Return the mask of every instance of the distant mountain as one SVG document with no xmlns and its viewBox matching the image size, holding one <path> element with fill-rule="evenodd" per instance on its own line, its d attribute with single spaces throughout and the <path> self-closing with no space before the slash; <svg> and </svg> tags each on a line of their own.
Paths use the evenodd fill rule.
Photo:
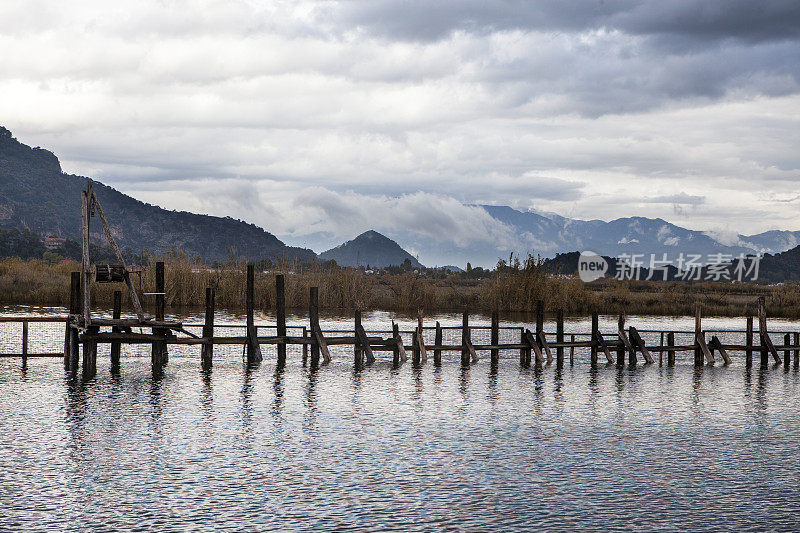
<svg viewBox="0 0 800 533">
<path fill-rule="evenodd" d="M 800 245 L 789 250 L 773 255 L 769 254 L 765 254 L 760 263 L 759 268 L 759 280 L 772 283 L 790 281 L 800 281 Z"/>
<path fill-rule="evenodd" d="M 413 268 L 423 268 L 418 260 L 402 248 L 394 241 L 376 231 L 370 230 L 334 248 L 324 252 L 319 255 L 320 260 L 334 260 L 341 266 L 368 266 L 380 268 L 395 265 L 401 265 L 408 260 Z"/>
<path fill-rule="evenodd" d="M 314 260 L 316 256 L 311 250 L 287 246 L 273 235 L 254 225 L 227 217 L 223 218 L 168 210 L 142 202 L 95 181 L 93 187 L 107 215 L 119 245 L 137 252 L 145 248 L 155 252 L 175 246 L 192 255 L 199 254 L 205 261 L 226 260 L 230 254 L 239 259 L 256 259 L 285 257 L 309 261 Z M 54 235 L 80 239 L 80 191 L 85 188 L 87 178 L 63 173 L 56 155 L 41 148 L 32 148 L 17 141 L 7 129 L 0 127 L 0 227 L 28 229 L 42 235 Z M 93 242 L 103 240 L 99 218 L 92 221 Z"/>
<path fill-rule="evenodd" d="M 800 243 L 800 231 L 789 231 L 774 230 L 750 236 L 738 235 L 739 243 L 752 249 L 757 252 L 768 253 L 772 254 L 786 251 L 799 245 Z"/>
</svg>

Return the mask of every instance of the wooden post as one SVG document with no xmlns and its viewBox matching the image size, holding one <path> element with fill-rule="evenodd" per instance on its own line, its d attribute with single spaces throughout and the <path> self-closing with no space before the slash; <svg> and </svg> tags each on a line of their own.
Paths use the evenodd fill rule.
<svg viewBox="0 0 800 533">
<path fill-rule="evenodd" d="M 79 357 L 78 353 L 79 347 L 77 323 L 78 317 L 81 312 L 81 272 L 72 272 L 70 280 L 70 316 L 67 321 L 65 344 L 65 369 L 73 373 L 77 371 Z"/>
<path fill-rule="evenodd" d="M 674 366 L 675 362 L 675 351 L 670 349 L 667 353 L 667 365 L 670 367 Z M 674 332 L 668 332 L 666 336 L 667 344 L 668 347 L 674 347 L 675 343 Z"/>
<path fill-rule="evenodd" d="M 371 365 L 375 362 L 375 358 L 367 336 L 361 322 L 361 315 L 360 311 L 356 311 L 355 321 L 356 319 L 355 330 L 357 347 L 356 360 L 356 367 L 359 368 L 364 364 L 364 355 L 366 355 L 366 364 Z"/>
<path fill-rule="evenodd" d="M 111 342 L 110 347 L 111 371 L 115 372 L 119 371 L 121 350 L 121 344 L 119 340 L 115 340 Z M 114 291 L 113 298 L 112 318 L 118 321 L 121 317 L 121 307 L 122 295 L 121 291 Z M 116 325 L 112 327 L 112 332 L 116 333 L 120 333 L 123 329 Z"/>
<path fill-rule="evenodd" d="M 442 329 L 440 324 L 437 320 L 436 325 L 435 340 L 434 342 L 436 346 L 441 346 L 443 341 Z M 441 359 L 442 349 L 438 348 L 434 350 L 434 366 L 441 366 Z"/>
<path fill-rule="evenodd" d="M 28 348 L 29 324 L 27 320 L 22 321 L 22 366 L 23 370 L 27 368 Z"/>
<path fill-rule="evenodd" d="M 544 302 L 541 300 L 536 300 L 536 333 L 537 339 L 540 334 L 544 333 L 543 332 L 544 310 Z"/>
<path fill-rule="evenodd" d="M 164 263 L 160 261 L 155 264 L 155 321 L 165 321 L 165 300 L 164 296 L 165 288 L 165 282 Z M 154 370 L 159 370 L 166 362 L 167 349 L 165 341 L 153 341 L 152 346 L 151 362 Z M 161 328 L 152 328 L 153 335 L 164 336 L 165 330 Z"/>
<path fill-rule="evenodd" d="M 789 349 L 785 347 L 784 352 L 784 358 L 783 362 L 785 370 L 789 370 L 790 366 L 791 357 L 791 353 Z M 784 345 L 788 347 L 791 343 L 791 334 L 787 333 L 784 337 Z"/>
<path fill-rule="evenodd" d="M 531 365 L 531 351 L 533 348 L 529 340 L 534 337 L 530 334 L 530 330 L 524 328 L 520 328 L 520 343 L 526 346 L 520 349 L 519 354 L 519 364 L 524 368 L 529 368 Z"/>
<path fill-rule="evenodd" d="M 620 343 L 617 349 L 617 359 L 616 363 L 618 367 L 624 367 L 625 363 L 625 348 L 624 344 Z M 625 321 L 625 317 L 624 313 L 620 313 L 618 320 L 618 330 L 624 333 Z"/>
<path fill-rule="evenodd" d="M 424 364 L 428 362 L 428 351 L 425 347 L 425 330 L 424 325 L 422 321 L 422 309 L 417 309 L 417 348 L 419 348 L 420 363 L 424 365 Z"/>
<path fill-rule="evenodd" d="M 746 336 L 745 340 L 746 348 L 745 352 L 746 354 L 746 367 L 749 368 L 752 366 L 753 350 L 753 316 L 747 316 L 746 323 Z"/>
<path fill-rule="evenodd" d="M 359 328 L 362 326 L 361 321 L 361 310 L 354 310 L 354 334 L 355 338 L 354 347 L 354 366 L 357 368 L 362 368 L 364 361 L 364 351 L 361 345 Z"/>
<path fill-rule="evenodd" d="M 598 360 L 598 338 L 600 334 L 599 329 L 599 317 L 597 312 L 593 312 L 591 318 L 591 331 L 592 335 L 591 337 L 590 360 L 591 368 L 596 368 Z"/>
<path fill-rule="evenodd" d="M 285 295 L 285 279 L 283 274 L 277 274 L 275 278 L 276 296 L 276 309 L 277 335 L 281 337 L 285 337 L 287 333 L 286 322 Z M 277 368 L 283 368 L 286 363 L 286 356 L 287 350 L 285 341 L 279 341 L 277 345 Z"/>
<path fill-rule="evenodd" d="M 570 366 L 574 366 L 574 359 L 575 345 L 571 346 L 570 347 L 569 359 L 570 361 Z M 570 342 L 574 344 L 575 342 L 575 336 L 576 335 L 572 334 L 570 340 Z"/>
<path fill-rule="evenodd" d="M 212 367 L 214 346 L 213 345 L 215 309 L 215 289 L 207 286 L 205 298 L 205 310 L 204 323 L 202 335 L 206 342 L 201 347 L 201 369 L 208 370 Z"/>
<path fill-rule="evenodd" d="M 767 334 L 766 320 L 765 299 L 764 295 L 758 298 L 759 333 L 761 350 L 760 351 L 760 364 L 762 368 L 768 367 L 768 350 L 767 343 L 764 341 Z"/>
<path fill-rule="evenodd" d="M 89 179 L 87 186 L 87 190 L 82 192 L 82 255 L 81 278 L 81 292 L 83 299 L 82 310 L 84 322 L 84 327 L 89 327 L 91 322 L 90 315 L 91 300 L 90 293 L 90 266 L 89 249 L 90 227 L 90 220 L 91 214 L 90 209 L 90 205 L 92 190 L 92 183 Z"/>
<path fill-rule="evenodd" d="M 96 374 L 96 366 L 97 342 L 93 340 L 86 340 L 83 345 L 83 376 L 87 379 L 94 377 Z M 89 326 L 86 330 L 86 335 L 93 335 L 99 332 L 99 326 Z"/>
<path fill-rule="evenodd" d="M 412 365 L 415 367 L 419 367 L 421 362 L 420 337 L 421 331 L 421 318 L 419 318 L 418 325 L 414 330 L 412 334 Z"/>
<path fill-rule="evenodd" d="M 312 338 L 311 351 L 311 368 L 316 368 L 319 366 L 320 352 L 320 346 L 317 338 L 315 334 L 319 326 L 318 290 L 318 287 L 310 287 L 309 312 L 309 319 L 310 325 L 309 330 Z"/>
<path fill-rule="evenodd" d="M 400 346 L 396 339 L 400 338 L 399 328 L 397 324 L 392 321 L 392 335 L 394 342 L 392 346 L 393 350 L 393 361 L 392 363 L 394 368 L 398 368 L 400 364 Z"/>
<path fill-rule="evenodd" d="M 794 345 L 798 348 L 795 348 L 794 353 L 794 368 L 797 369 L 800 367 L 800 333 L 796 332 L 794 334 Z"/>
<path fill-rule="evenodd" d="M 461 362 L 462 366 L 469 366 L 470 362 L 470 354 L 468 346 L 470 339 L 469 318 L 468 311 L 464 310 L 462 317 L 462 341 Z"/>
<path fill-rule="evenodd" d="M 497 346 L 499 343 L 499 313 L 495 310 L 491 315 L 491 323 L 490 344 Z M 499 356 L 500 350 L 494 347 L 490 352 L 490 364 L 496 366 L 499 362 Z"/>
<path fill-rule="evenodd" d="M 302 365 L 305 367 L 308 361 L 308 350 L 309 344 L 304 343 L 302 347 Z M 302 335 L 304 339 L 308 336 L 308 330 L 304 325 L 302 329 Z"/>
<path fill-rule="evenodd" d="M 704 356 L 700 343 L 700 336 L 702 335 L 701 314 L 701 305 L 697 303 L 695 311 L 695 333 L 694 346 L 695 344 L 694 353 L 694 366 L 703 366 L 704 362 L 703 360 Z"/>
<path fill-rule="evenodd" d="M 526 346 L 520 349 L 520 363 L 521 367 L 525 368 L 529 367 L 531 360 L 531 348 L 528 343 L 526 332 L 526 328 L 521 328 L 520 344 Z"/>
<path fill-rule="evenodd" d="M 665 335 L 663 331 L 661 332 L 660 333 L 660 344 L 659 344 L 662 348 L 664 345 Z M 663 366 L 663 350 L 662 350 L 660 351 L 659 352 L 659 366 Z"/>
<path fill-rule="evenodd" d="M 255 298 L 254 294 L 255 276 L 254 265 L 248 263 L 246 273 L 246 323 L 247 337 L 246 352 L 248 365 L 255 365 L 261 362 L 263 358 L 260 346 L 257 340 L 258 334 L 254 322 L 254 312 Z"/>
<path fill-rule="evenodd" d="M 564 333 L 563 312 L 562 308 L 557 311 L 556 324 L 556 343 L 564 343 Z M 556 356 L 557 368 L 563 367 L 564 349 L 561 345 L 556 348 Z"/>
</svg>

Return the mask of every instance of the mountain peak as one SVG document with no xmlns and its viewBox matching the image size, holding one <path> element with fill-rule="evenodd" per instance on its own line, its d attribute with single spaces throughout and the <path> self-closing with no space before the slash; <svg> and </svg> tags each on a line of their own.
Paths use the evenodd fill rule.
<svg viewBox="0 0 800 533">
<path fill-rule="evenodd" d="M 321 260 L 334 260 L 342 266 L 362 266 L 385 267 L 395 265 L 401 265 L 408 260 L 414 268 L 421 268 L 422 266 L 417 259 L 401 247 L 397 242 L 374 230 L 368 230 L 353 239 L 323 253 L 319 256 Z"/>
</svg>

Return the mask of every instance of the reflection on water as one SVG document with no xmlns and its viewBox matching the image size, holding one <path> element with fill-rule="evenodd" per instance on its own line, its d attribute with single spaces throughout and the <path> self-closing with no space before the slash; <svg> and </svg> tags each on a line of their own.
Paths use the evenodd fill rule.
<svg viewBox="0 0 800 533">
<path fill-rule="evenodd" d="M 371 368 L 353 369 L 352 347 L 334 353 L 333 364 L 313 370 L 301 366 L 299 352 L 291 352 L 284 371 L 274 369 L 274 347 L 265 348 L 265 361 L 256 368 L 245 368 L 240 347 L 215 350 L 214 369 L 201 371 L 198 348 L 174 348 L 162 378 L 153 380 L 149 357 L 124 357 L 119 374 L 111 374 L 107 356 L 98 361 L 98 377 L 87 381 L 65 375 L 60 359 L 35 359 L 21 372 L 18 359 L 0 359 L 0 531 L 148 530 L 302 530 L 306 531 L 381 530 L 527 531 L 532 530 L 798 530 L 800 413 L 800 374 L 795 367 L 744 368 L 742 354 L 733 354 L 734 364 L 694 368 L 689 353 L 673 369 L 656 365 L 589 367 L 587 353 L 577 352 L 574 366 L 520 369 L 517 352 L 505 353 L 495 368 L 485 354 L 476 366 L 461 368 L 460 353 L 444 354 L 442 366 L 392 368 L 388 351 Z M 364 314 L 369 328 L 388 323 L 390 314 Z M 693 327 L 692 318 L 664 319 L 664 327 Z M 719 319 L 718 328 L 740 328 L 738 321 Z M 441 323 L 458 325 L 461 316 L 438 316 Z M 575 319 L 567 331 L 588 327 L 588 321 Z M 330 316 L 327 328 L 348 323 Z M 645 330 L 657 320 L 641 318 Z"/>
</svg>

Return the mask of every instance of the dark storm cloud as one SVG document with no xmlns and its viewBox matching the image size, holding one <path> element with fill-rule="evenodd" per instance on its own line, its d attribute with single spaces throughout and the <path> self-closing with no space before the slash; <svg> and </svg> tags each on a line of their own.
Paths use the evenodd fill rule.
<svg viewBox="0 0 800 533">
<path fill-rule="evenodd" d="M 671 35 L 703 40 L 732 38 L 759 41 L 800 37 L 800 3 L 790 0 L 763 2 L 739 0 L 725 2 L 704 0 L 682 1 L 651 0 L 647 1 L 581 0 L 575 1 L 549 0 L 532 2 L 527 0 L 505 0 L 490 2 L 482 0 L 457 0 L 448 2 L 379 0 L 368 1 L 350 0 L 330 14 L 343 25 L 361 27 L 373 33 L 392 38 L 419 40 L 434 40 L 443 38 L 456 31 L 489 33 L 506 30 L 560 31 L 575 32 L 604 28 L 634 35 Z"/>
</svg>

